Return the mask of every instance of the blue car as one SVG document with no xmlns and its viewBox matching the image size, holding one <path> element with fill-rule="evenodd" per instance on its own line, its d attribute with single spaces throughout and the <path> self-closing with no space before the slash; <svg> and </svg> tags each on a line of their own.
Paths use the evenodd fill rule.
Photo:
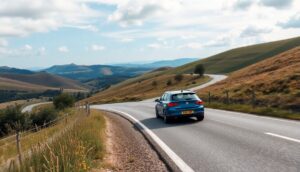
<svg viewBox="0 0 300 172">
<path fill-rule="evenodd" d="M 166 124 L 169 122 L 171 118 L 190 117 L 196 117 L 197 121 L 202 121 L 204 118 L 204 108 L 203 101 L 197 96 L 195 92 L 191 91 L 182 90 L 178 91 L 169 91 L 164 93 L 160 99 L 156 99 L 155 102 L 157 102 L 156 106 L 155 107 L 156 117 L 159 118 L 163 118 Z"/>
</svg>

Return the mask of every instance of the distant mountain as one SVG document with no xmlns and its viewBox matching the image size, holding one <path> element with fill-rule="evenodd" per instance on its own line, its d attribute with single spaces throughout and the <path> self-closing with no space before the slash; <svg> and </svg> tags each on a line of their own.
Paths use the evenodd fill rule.
<svg viewBox="0 0 300 172">
<path fill-rule="evenodd" d="M 189 63 L 199 60 L 198 58 L 179 58 L 181 59 L 169 60 L 165 60 L 157 61 L 149 63 L 134 63 L 122 64 L 118 64 L 119 66 L 134 67 L 142 67 L 140 66 L 152 68 L 169 67 L 176 67 Z"/>
<path fill-rule="evenodd" d="M 31 71 L 30 70 L 22 69 L 13 68 L 5 66 L 0 66 L 0 74 L 31 74 L 35 73 Z"/>
<path fill-rule="evenodd" d="M 147 67 L 125 67 L 121 66 L 99 65 L 83 65 L 69 64 L 67 65 L 56 65 L 46 69 L 44 69 L 44 71 L 64 77 L 72 79 L 77 80 L 95 89 L 102 89 L 110 86 L 111 85 L 142 74 L 149 71 L 153 70 L 153 68 Z"/>
</svg>

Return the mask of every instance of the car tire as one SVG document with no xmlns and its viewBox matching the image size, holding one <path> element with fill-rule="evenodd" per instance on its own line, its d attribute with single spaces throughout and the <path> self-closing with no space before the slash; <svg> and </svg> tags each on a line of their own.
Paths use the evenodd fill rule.
<svg viewBox="0 0 300 172">
<path fill-rule="evenodd" d="M 164 122 L 167 124 L 170 123 L 170 117 L 169 117 L 165 115 L 164 114 L 163 120 L 164 118 Z"/>
<path fill-rule="evenodd" d="M 168 117 L 165 110 L 163 112 L 163 119 L 166 124 L 169 123 L 170 123 L 170 117 Z"/>
<path fill-rule="evenodd" d="M 204 117 L 204 115 L 202 116 L 198 116 L 196 117 L 197 121 L 203 121 Z"/>
<path fill-rule="evenodd" d="M 156 117 L 156 118 L 160 118 L 160 116 L 157 110 L 158 109 L 155 109 Z"/>
</svg>

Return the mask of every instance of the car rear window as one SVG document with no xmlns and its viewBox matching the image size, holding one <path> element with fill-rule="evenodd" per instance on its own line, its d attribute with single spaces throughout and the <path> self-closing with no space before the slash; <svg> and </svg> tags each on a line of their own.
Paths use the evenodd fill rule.
<svg viewBox="0 0 300 172">
<path fill-rule="evenodd" d="M 197 100 L 199 99 L 197 95 L 194 93 L 182 93 L 180 94 L 175 94 L 171 96 L 171 100 L 176 101 L 180 101 L 193 100 Z"/>
</svg>

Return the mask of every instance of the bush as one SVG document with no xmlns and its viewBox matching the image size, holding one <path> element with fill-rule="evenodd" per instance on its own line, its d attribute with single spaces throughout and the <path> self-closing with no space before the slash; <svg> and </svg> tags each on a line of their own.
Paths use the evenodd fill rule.
<svg viewBox="0 0 300 172">
<path fill-rule="evenodd" d="M 167 86 L 171 86 L 172 84 L 172 80 L 168 80 L 166 84 Z"/>
<path fill-rule="evenodd" d="M 199 76 L 203 76 L 205 72 L 205 69 L 203 65 L 201 64 L 199 64 L 195 67 L 194 72 L 195 73 L 199 75 Z"/>
<path fill-rule="evenodd" d="M 21 113 L 21 107 L 19 106 L 10 106 L 3 110 L 0 110 L 0 136 L 2 136 L 10 133 L 14 131 L 15 130 L 24 130 L 29 128 L 31 124 L 31 122 L 29 118 L 29 115 Z"/>
<path fill-rule="evenodd" d="M 36 113 L 31 115 L 31 118 L 33 125 L 37 125 L 40 126 L 44 124 L 45 123 L 47 123 L 54 120 L 58 117 L 58 112 L 52 107 L 45 107 L 47 108 L 43 108 Z"/>
<path fill-rule="evenodd" d="M 74 102 L 75 102 L 74 98 L 68 94 L 64 93 L 62 94 L 58 95 L 60 96 L 55 97 L 53 103 L 56 109 L 60 110 L 65 109 L 65 108 L 74 106 Z"/>
<path fill-rule="evenodd" d="M 178 82 L 182 81 L 184 77 L 182 74 L 178 74 L 176 75 L 175 75 L 174 79 Z"/>
</svg>

